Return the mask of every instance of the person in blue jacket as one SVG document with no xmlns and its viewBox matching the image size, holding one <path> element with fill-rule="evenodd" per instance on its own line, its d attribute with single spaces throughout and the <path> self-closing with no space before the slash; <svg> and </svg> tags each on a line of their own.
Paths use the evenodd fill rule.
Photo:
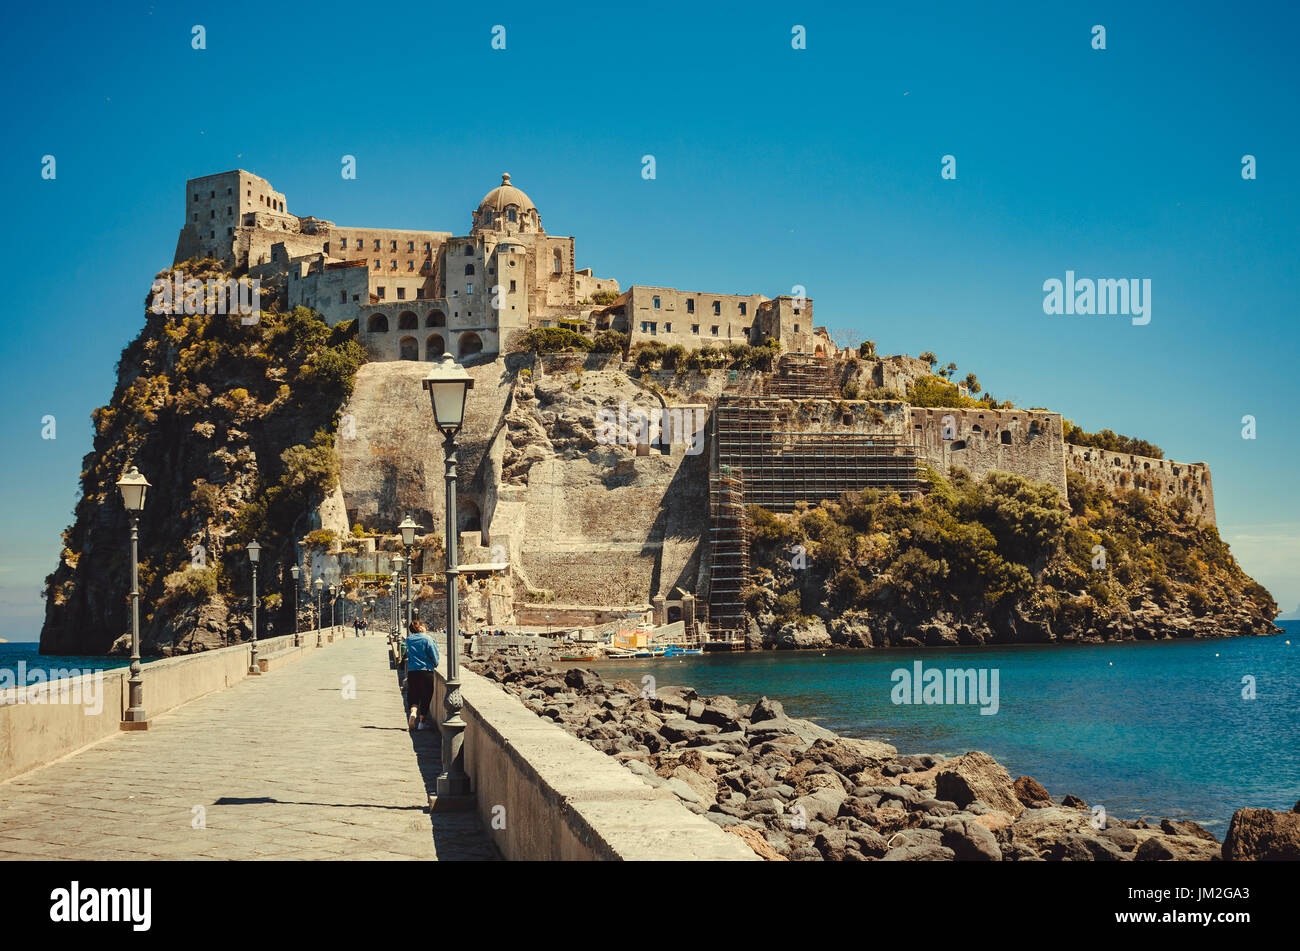
<svg viewBox="0 0 1300 951">
<path fill-rule="evenodd" d="M 406 639 L 408 729 L 424 730 L 431 728 L 431 716 L 429 708 L 434 696 L 434 672 L 439 662 L 439 655 L 436 644 L 429 634 L 423 622 L 416 620 L 411 624 L 411 630 Z"/>
</svg>

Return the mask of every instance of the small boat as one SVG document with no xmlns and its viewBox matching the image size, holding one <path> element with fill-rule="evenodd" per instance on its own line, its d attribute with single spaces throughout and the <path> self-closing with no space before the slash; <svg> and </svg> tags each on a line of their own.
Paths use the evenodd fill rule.
<svg viewBox="0 0 1300 951">
<path fill-rule="evenodd" d="M 665 657 L 674 657 L 702 655 L 703 651 L 701 648 L 691 648 L 676 646 L 670 646 L 665 649 Z"/>
<path fill-rule="evenodd" d="M 631 650 L 614 648 L 606 650 L 605 658 L 624 659 L 629 659 L 635 657 L 635 652 Z"/>
<path fill-rule="evenodd" d="M 650 649 L 638 650 L 632 656 L 638 659 L 661 657 L 665 655 L 667 648 L 648 648 Z"/>
</svg>

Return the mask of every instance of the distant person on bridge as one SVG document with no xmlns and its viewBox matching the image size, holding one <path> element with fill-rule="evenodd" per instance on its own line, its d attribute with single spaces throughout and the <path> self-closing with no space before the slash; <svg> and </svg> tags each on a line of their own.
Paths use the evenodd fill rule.
<svg viewBox="0 0 1300 951">
<path fill-rule="evenodd" d="M 417 620 L 412 623 L 411 630 L 406 639 L 408 729 L 427 730 L 426 717 L 431 716 L 429 706 L 433 699 L 435 683 L 434 672 L 439 662 L 439 656 L 436 644 L 429 635 L 423 622 Z"/>
</svg>

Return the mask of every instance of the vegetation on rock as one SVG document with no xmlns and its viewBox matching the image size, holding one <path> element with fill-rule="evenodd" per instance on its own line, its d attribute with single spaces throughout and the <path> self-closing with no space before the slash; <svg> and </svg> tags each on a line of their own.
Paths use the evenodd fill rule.
<svg viewBox="0 0 1300 951">
<path fill-rule="evenodd" d="M 259 589 L 272 606 L 274 589 L 287 582 L 293 534 L 309 527 L 302 517 L 338 483 L 338 463 L 332 448 L 337 418 L 365 356 L 352 321 L 332 328 L 305 307 L 284 314 L 272 307 L 247 324 L 239 315 L 161 315 L 147 311 L 142 333 L 123 350 L 117 365 L 117 384 L 109 404 L 94 411 L 94 447 L 82 462 L 81 491 L 59 564 L 46 581 L 47 607 L 41 642 L 45 652 L 103 654 L 129 629 L 129 531 L 115 481 L 134 464 L 153 483 L 140 522 L 141 637 L 148 652 L 213 647 L 249 612 L 250 568 L 243 547 L 255 537 L 263 547 Z M 229 278 L 220 262 L 205 258 L 177 265 L 188 278 Z M 291 620 L 283 617 L 280 629 L 291 629 Z"/>
<path fill-rule="evenodd" d="M 1214 527 L 1191 522 L 1185 499 L 1166 504 L 1139 490 L 1110 491 L 1070 472 L 1068 508 L 1063 507 L 1055 487 L 998 471 L 978 482 L 956 468 L 950 480 L 928 470 L 929 493 L 910 501 L 868 489 L 785 515 L 750 507 L 755 583 L 746 590 L 747 608 L 770 630 L 807 617 L 822 618 L 841 642 L 880 645 L 924 640 L 930 643 L 978 643 L 987 640 L 1048 640 L 1064 637 L 1118 638 L 1268 632 L 1278 609 L 1265 589 L 1242 572 Z"/>
</svg>

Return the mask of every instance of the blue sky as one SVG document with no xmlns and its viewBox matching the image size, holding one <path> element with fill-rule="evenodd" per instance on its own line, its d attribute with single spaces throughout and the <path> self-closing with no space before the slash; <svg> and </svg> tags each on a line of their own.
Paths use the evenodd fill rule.
<svg viewBox="0 0 1300 951">
<path fill-rule="evenodd" d="M 471 210 L 505 170 L 538 203 L 548 232 L 577 236 L 578 265 L 628 283 L 774 295 L 805 285 L 820 324 L 872 337 L 883 353 L 932 351 L 977 375 L 995 396 L 1059 411 L 1088 429 L 1107 427 L 1160 444 L 1173 459 L 1211 463 L 1221 534 L 1288 612 L 1300 605 L 1300 526 L 1292 496 L 1300 453 L 1291 422 L 1298 337 L 1293 278 L 1297 259 L 1297 12 L 1287 4 L 997 4 L 984 11 L 942 2 L 907 11 L 757 3 L 716 11 L 694 5 L 384 4 L 32 5 L 13 10 L 3 47 L 7 147 L 0 151 L 5 213 L 0 249 L 9 268 L 0 442 L 5 454 L 0 510 L 0 637 L 33 639 L 39 627 L 41 580 L 54 566 L 91 436 L 88 413 L 111 396 L 118 352 L 138 331 L 152 274 L 171 263 L 188 178 L 241 167 L 268 178 L 294 211 L 354 225 L 468 231 Z M 1083 276 L 1152 280 L 1152 320 L 1044 316 L 1042 283 L 1069 270 Z M 1241 179 L 1242 155 L 1257 156 L 1258 180 Z M 342 155 L 357 156 L 357 180 L 340 178 Z M 1258 439 L 1240 438 L 1244 414 L 1257 417 Z M 807 50 L 791 49 L 793 25 L 807 27 Z M 57 417 L 57 440 L 41 439 L 43 415 Z M 207 50 L 191 49 L 192 25 L 206 27 Z M 1107 50 L 1091 49 L 1093 24 L 1105 25 Z M 939 177 L 943 155 L 956 156 L 956 180 Z M 40 178 L 44 154 L 56 156 L 57 179 Z M 506 50 L 490 48 L 495 24 L 506 26 Z M 644 154 L 655 155 L 657 178 L 640 177 Z"/>
</svg>

